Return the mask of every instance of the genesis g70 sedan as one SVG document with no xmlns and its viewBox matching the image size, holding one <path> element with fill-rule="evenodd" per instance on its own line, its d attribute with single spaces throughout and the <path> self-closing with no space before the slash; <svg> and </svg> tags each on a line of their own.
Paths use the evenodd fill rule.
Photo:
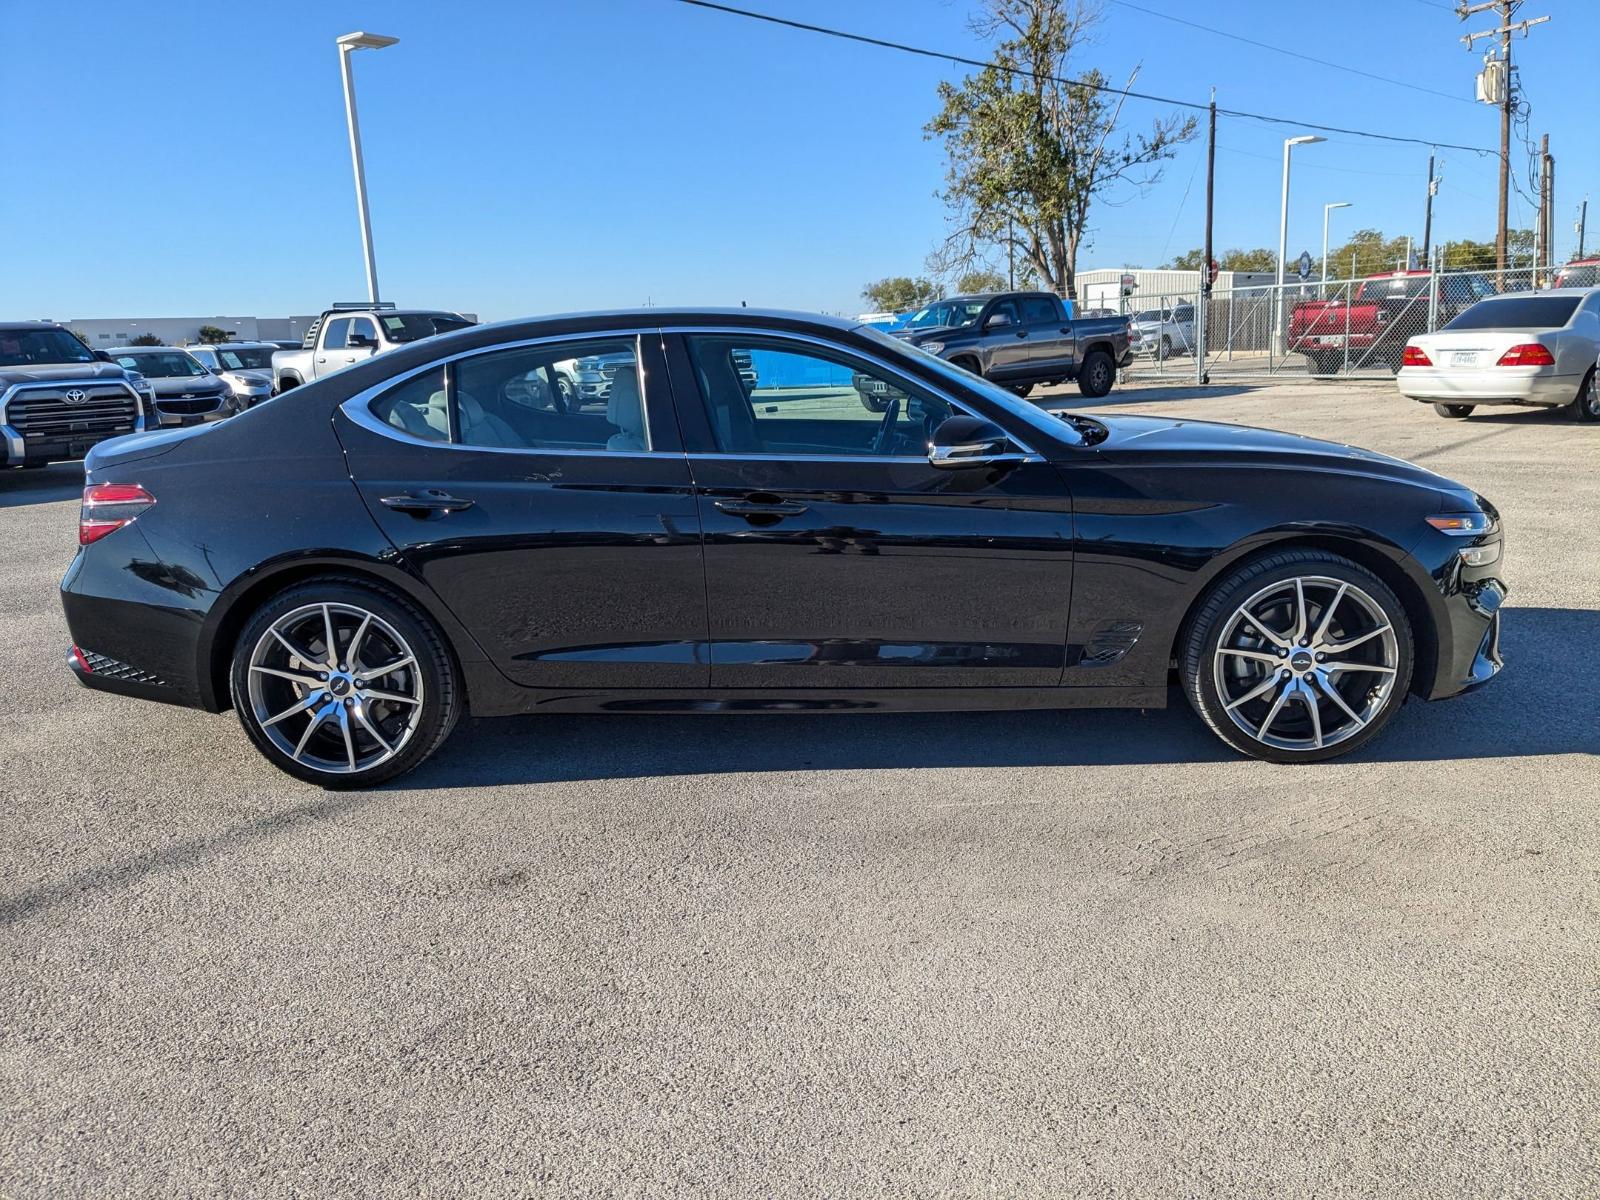
<svg viewBox="0 0 1600 1200">
<path fill-rule="evenodd" d="M 518 321 L 442 335 L 347 368 L 217 425 L 120 437 L 89 456 L 78 552 L 62 584 L 74 673 L 88 687 L 238 715 L 247 736 L 280 769 L 331 788 L 371 785 L 412 768 L 436 751 L 463 713 L 855 711 L 1164 706 L 1176 685 L 1218 737 L 1249 755 L 1280 762 L 1319 760 L 1354 750 L 1377 734 L 1407 697 L 1448 698 L 1497 673 L 1502 532 L 1495 508 L 1468 489 L 1394 458 L 1294 435 L 1167 417 L 1051 413 L 900 341 L 846 322 L 789 313 L 648 310 Z M 574 362 L 598 358 L 619 364 L 602 405 L 581 403 L 559 384 Z M 862 377 L 885 403 L 875 412 L 859 402 Z"/>
</svg>

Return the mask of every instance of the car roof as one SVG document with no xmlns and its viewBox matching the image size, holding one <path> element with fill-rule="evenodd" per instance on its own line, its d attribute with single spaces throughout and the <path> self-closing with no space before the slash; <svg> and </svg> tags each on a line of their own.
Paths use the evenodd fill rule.
<svg viewBox="0 0 1600 1200">
<path fill-rule="evenodd" d="M 812 327 L 846 332 L 863 327 L 859 321 L 816 313 L 760 308 L 678 308 L 644 307 L 543 315 L 475 325 L 446 335 L 452 337 L 467 333 L 516 331 L 520 336 L 536 337 L 548 332 L 577 334 L 603 330 L 609 327 L 704 326 L 756 326 L 792 328 Z"/>
<path fill-rule="evenodd" d="M 196 349 L 210 349 L 214 350 L 223 349 L 255 348 L 270 347 L 276 348 L 272 342 L 262 341 L 231 341 L 222 343 L 205 343 L 183 348 L 191 350 Z"/>
<path fill-rule="evenodd" d="M 40 320 L 42 321 L 0 321 L 0 330 L 11 332 L 23 332 L 43 330 L 66 330 L 59 322 Z"/>
<path fill-rule="evenodd" d="M 1600 287 L 1567 287 L 1561 288 L 1531 289 L 1502 293 L 1482 298 L 1479 303 L 1511 299 L 1523 299 L 1549 296 L 1582 298 L 1600 292 Z"/>
</svg>

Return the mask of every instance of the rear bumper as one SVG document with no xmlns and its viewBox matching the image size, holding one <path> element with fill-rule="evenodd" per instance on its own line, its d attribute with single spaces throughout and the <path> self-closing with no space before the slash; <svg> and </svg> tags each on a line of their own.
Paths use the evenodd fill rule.
<svg viewBox="0 0 1600 1200">
<path fill-rule="evenodd" d="M 1397 384 L 1401 395 L 1423 402 L 1450 403 L 1522 404 L 1545 406 L 1561 406 L 1569 403 L 1576 397 L 1581 377 L 1550 374 L 1545 367 L 1489 367 L 1470 370 L 1456 370 L 1422 367 L 1403 367 L 1397 374 Z"/>
</svg>

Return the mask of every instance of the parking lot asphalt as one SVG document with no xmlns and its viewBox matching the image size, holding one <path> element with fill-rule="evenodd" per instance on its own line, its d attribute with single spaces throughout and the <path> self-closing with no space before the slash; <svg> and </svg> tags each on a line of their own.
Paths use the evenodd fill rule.
<svg viewBox="0 0 1600 1200">
<path fill-rule="evenodd" d="M 61 664 L 67 636 L 54 588 L 73 551 L 80 467 L 0 474 L 1 762 L 5 840 L 0 862 L 0 1196 L 552 1195 L 1581 1196 L 1597 1188 L 1600 728 L 1600 430 L 1537 411 L 1444 421 L 1379 384 L 1122 390 L 1081 410 L 1137 411 L 1258 424 L 1352 442 L 1407 457 L 1477 488 L 1498 503 L 1509 529 L 1504 673 L 1489 689 L 1443 705 L 1410 704 L 1381 738 L 1348 760 L 1284 768 L 1233 757 L 1177 698 L 1168 711 L 889 716 L 544 717 L 467 723 L 425 768 L 376 793 L 326 794 L 279 775 L 253 752 L 234 720 L 81 691 Z"/>
</svg>

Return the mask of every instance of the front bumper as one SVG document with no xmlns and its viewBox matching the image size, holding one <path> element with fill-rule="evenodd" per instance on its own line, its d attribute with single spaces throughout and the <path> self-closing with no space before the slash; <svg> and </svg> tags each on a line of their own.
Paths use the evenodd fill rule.
<svg viewBox="0 0 1600 1200">
<path fill-rule="evenodd" d="M 164 408 L 158 399 L 156 406 L 159 423 L 162 428 L 179 428 L 221 421 L 234 414 L 234 409 L 232 400 L 225 401 L 210 411 L 194 413 L 171 412 Z"/>
<path fill-rule="evenodd" d="M 1521 404 L 1554 407 L 1569 404 L 1577 395 L 1582 377 L 1551 374 L 1549 368 L 1531 367 L 1490 367 L 1453 370 L 1448 368 L 1404 367 L 1397 373 L 1397 386 L 1402 395 L 1421 402 L 1451 403 Z"/>
</svg>

